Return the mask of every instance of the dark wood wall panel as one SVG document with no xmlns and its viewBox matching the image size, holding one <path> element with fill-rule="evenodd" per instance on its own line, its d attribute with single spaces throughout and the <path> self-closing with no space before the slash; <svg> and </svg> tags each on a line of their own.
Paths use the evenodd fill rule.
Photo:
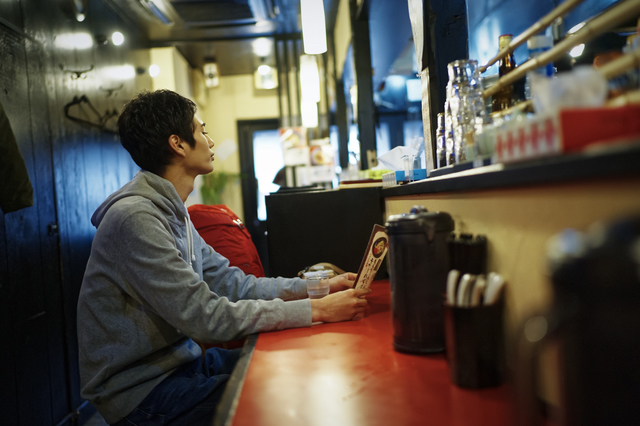
<svg viewBox="0 0 640 426">
<path fill-rule="evenodd" d="M 61 295 L 61 273 L 60 269 L 56 209 L 55 204 L 56 200 L 54 186 L 49 110 L 49 104 L 46 86 L 47 69 L 45 60 L 46 54 L 44 45 L 26 38 L 27 69 L 29 92 L 29 105 L 31 120 L 31 137 L 33 148 L 34 178 L 35 206 L 38 212 L 38 233 L 40 249 L 40 260 L 42 276 L 41 283 L 46 319 L 43 323 L 47 333 L 41 343 L 46 344 L 48 357 L 45 361 L 49 368 L 51 411 L 52 419 L 60 419 L 67 415 L 69 407 L 67 369 L 65 355 L 63 311 Z"/>
<path fill-rule="evenodd" d="M 48 379 L 48 363 L 46 315 L 42 314 L 15 325 L 15 334 L 14 345 L 16 357 L 16 368 L 18 411 L 20 425 L 47 426 L 57 423 L 52 417 L 53 406 L 50 402 L 51 390 L 51 383 Z"/>
<path fill-rule="evenodd" d="M 30 108 L 26 39 L 11 29 L 3 26 L 0 55 L 4 60 L 0 62 L 0 72 L 3 76 L 0 98 L 10 121 L 29 174 L 34 182 L 34 206 L 5 215 L 6 242 L 7 246 L 6 261 L 9 266 L 7 275 L 8 297 L 11 303 L 9 308 L 11 333 L 11 348 L 14 354 L 12 369 L 16 372 L 13 384 L 17 409 L 20 424 L 46 425 L 51 423 L 50 380 L 38 383 L 38 378 L 49 376 L 48 352 L 45 302 L 43 265 L 41 255 L 38 203 L 38 189 L 53 191 L 51 183 L 45 189 L 46 183 L 38 185 L 35 180 L 37 167 Z"/>
<path fill-rule="evenodd" d="M 59 45 L 60 35 L 85 32 L 94 37 L 118 29 L 127 33 L 127 26 L 100 0 L 89 0 L 88 20 L 78 23 L 71 12 L 71 1 L 10 0 L 0 3 L 0 98 L 12 125 L 34 189 L 34 206 L 6 214 L 0 213 L 0 330 L 2 377 L 0 384 L 0 425 L 28 425 L 81 424 L 87 416 L 74 414 L 85 402 L 80 396 L 76 326 L 76 307 L 78 295 L 95 230 L 90 219 L 97 206 L 111 193 L 131 179 L 137 168 L 120 144 L 115 134 L 73 122 L 64 116 L 63 107 L 76 96 L 86 95 L 101 114 L 114 109 L 119 111 L 140 84 L 132 78 L 118 80 L 113 71 L 115 67 L 126 65 L 131 49 L 140 47 L 138 30 L 130 29 L 127 47 L 96 45 L 87 49 L 69 49 Z M 97 120 L 86 107 L 73 109 L 74 114 L 88 120 Z M 92 65 L 94 69 L 78 80 L 66 70 L 89 69 Z M 108 125 L 115 130 L 115 118 Z"/>
<path fill-rule="evenodd" d="M 16 387 L 16 375 L 14 367 L 15 361 L 14 354 L 10 347 L 13 342 L 13 337 L 12 330 L 7 330 L 7 326 L 3 326 L 0 332 L 0 338 L 2 342 L 2 349 L 0 349 L 0 362 L 2 366 L 0 369 L 3 379 L 0 383 L 0 411 L 2 414 L 2 421 L 8 425 L 18 425 L 18 407 L 17 396 L 15 391 Z M 0 291 L 0 298 L 5 296 Z M 6 308 L 3 303 L 2 309 Z M 7 275 L 2 275 L 3 278 Z"/>
</svg>

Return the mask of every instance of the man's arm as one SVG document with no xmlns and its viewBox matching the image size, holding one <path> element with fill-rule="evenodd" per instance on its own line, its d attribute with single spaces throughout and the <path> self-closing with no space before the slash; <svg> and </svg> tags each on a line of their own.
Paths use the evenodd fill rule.
<svg viewBox="0 0 640 426">
<path fill-rule="evenodd" d="M 235 302 L 242 300 L 271 300 L 278 298 L 285 300 L 294 300 L 306 298 L 307 294 L 305 282 L 298 278 L 257 278 L 251 275 L 246 275 L 238 268 L 229 266 L 229 261 L 210 247 L 201 239 L 202 248 L 200 252 L 202 256 L 202 267 L 203 279 L 209 286 L 211 290 L 220 296 L 224 296 Z"/>
<path fill-rule="evenodd" d="M 311 309 L 309 301 L 302 300 L 285 303 L 281 300 L 241 300 L 234 302 L 213 292 L 185 260 L 175 244 L 173 236 L 153 214 L 139 211 L 125 217 L 118 225 L 119 232 L 114 233 L 114 237 L 117 271 L 123 290 L 143 305 L 147 306 L 165 321 L 185 334 L 202 342 L 209 342 L 233 340 L 251 333 L 311 325 Z"/>
</svg>

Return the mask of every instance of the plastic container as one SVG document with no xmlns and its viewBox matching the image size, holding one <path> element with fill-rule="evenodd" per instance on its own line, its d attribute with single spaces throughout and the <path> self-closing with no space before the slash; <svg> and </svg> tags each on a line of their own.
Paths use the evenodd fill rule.
<svg viewBox="0 0 640 426">
<path fill-rule="evenodd" d="M 533 59 L 553 47 L 553 39 L 551 36 L 543 35 L 538 35 L 530 38 L 527 42 L 527 47 L 529 51 L 529 60 Z M 534 74 L 545 77 L 551 77 L 556 73 L 552 61 L 544 66 L 535 69 L 527 74 L 525 86 L 525 95 L 526 99 L 531 99 L 531 83 L 532 75 Z"/>
<path fill-rule="evenodd" d="M 319 299 L 324 297 L 329 294 L 330 288 L 329 277 L 329 273 L 319 273 L 315 272 L 312 276 L 305 276 L 306 281 L 307 285 L 307 292 L 310 299 Z"/>
<path fill-rule="evenodd" d="M 485 305 L 474 307 L 460 307 L 444 304 L 444 317 L 447 359 L 449 366 L 451 381 L 459 387 L 475 389 L 498 386 L 504 382 L 506 369 L 505 362 L 505 353 L 503 333 L 504 323 L 504 302 L 502 298 L 494 305 Z"/>
</svg>

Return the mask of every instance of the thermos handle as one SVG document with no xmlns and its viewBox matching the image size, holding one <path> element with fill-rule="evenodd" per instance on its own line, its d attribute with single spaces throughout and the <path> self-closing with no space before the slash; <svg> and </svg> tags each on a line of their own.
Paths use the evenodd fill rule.
<svg viewBox="0 0 640 426">
<path fill-rule="evenodd" d="M 551 314 L 539 313 L 526 320 L 519 334 L 517 345 L 515 377 L 516 387 L 517 424 L 521 426 L 540 426 L 542 422 L 541 412 L 537 398 L 538 392 L 537 380 L 538 370 L 538 362 L 544 343 L 558 331 L 560 325 L 555 316 Z"/>
</svg>

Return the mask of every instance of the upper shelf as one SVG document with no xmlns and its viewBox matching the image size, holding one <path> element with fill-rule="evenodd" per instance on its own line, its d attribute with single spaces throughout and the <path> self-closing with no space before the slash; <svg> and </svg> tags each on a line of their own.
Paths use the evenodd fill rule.
<svg viewBox="0 0 640 426">
<path fill-rule="evenodd" d="M 632 176 L 640 176 L 640 142 L 621 146 L 612 146 L 605 149 L 587 150 L 579 153 L 545 158 L 534 161 L 506 164 L 498 164 L 481 167 L 447 175 L 430 178 L 424 180 L 390 188 L 385 188 L 380 192 L 383 198 L 391 197 L 457 191 L 467 191 L 558 183 L 572 181 L 605 179 Z"/>
</svg>

